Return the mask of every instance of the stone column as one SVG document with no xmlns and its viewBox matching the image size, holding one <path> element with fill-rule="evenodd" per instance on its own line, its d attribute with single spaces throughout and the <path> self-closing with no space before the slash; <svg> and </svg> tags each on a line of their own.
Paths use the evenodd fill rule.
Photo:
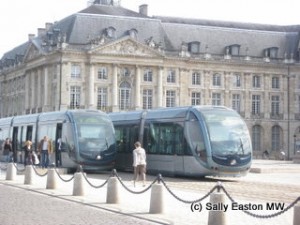
<svg viewBox="0 0 300 225">
<path fill-rule="evenodd" d="M 157 84 L 157 107 L 163 107 L 163 73 L 164 69 L 163 67 L 159 67 L 158 71 Z"/>
<path fill-rule="evenodd" d="M 224 92 L 223 91 L 224 95 L 224 99 L 223 104 L 224 105 L 227 107 L 231 107 L 232 105 L 231 101 L 230 103 L 231 95 L 231 91 L 230 93 L 231 86 L 230 88 L 231 80 L 231 73 L 229 72 L 224 72 L 224 90 L 223 88 Z"/>
<path fill-rule="evenodd" d="M 71 73 L 71 69 L 70 64 L 66 62 L 62 62 L 60 66 L 61 66 L 59 80 L 58 78 L 59 96 L 59 110 L 64 110 L 68 109 L 68 105 L 70 104 L 70 92 L 67 90 L 70 90 L 70 86 L 68 85 L 67 87 L 67 77 L 69 77 Z"/>
<path fill-rule="evenodd" d="M 204 90 L 203 102 L 201 98 L 201 104 L 206 104 L 210 105 L 212 104 L 211 99 L 210 92 L 211 94 L 210 89 L 211 89 L 210 86 L 211 86 L 210 81 L 211 77 L 210 79 L 210 71 L 204 71 L 203 87 L 207 87 Z"/>
<path fill-rule="evenodd" d="M 112 81 L 113 79 L 112 92 L 112 111 L 115 112 L 113 111 L 117 111 L 119 110 L 118 103 L 118 66 L 114 64 L 113 67 L 113 77 Z"/>
<path fill-rule="evenodd" d="M 31 74 L 27 72 L 25 75 L 25 112 L 29 107 L 30 109 L 30 94 L 29 96 L 30 88 L 30 76 Z"/>
<path fill-rule="evenodd" d="M 192 105 L 191 104 L 191 97 L 186 97 L 191 95 L 189 95 L 189 82 L 191 81 L 190 77 L 189 70 L 183 69 L 185 68 L 180 68 L 179 71 L 178 82 L 175 82 L 179 84 L 179 100 L 177 105 L 180 106 Z"/>
<path fill-rule="evenodd" d="M 140 89 L 141 81 L 141 70 L 138 66 L 136 69 L 136 73 L 135 92 L 136 92 L 135 95 L 135 109 L 141 109 L 141 93 L 140 95 L 141 87 Z"/>
<path fill-rule="evenodd" d="M 43 86 L 42 83 L 42 77 L 43 75 L 42 70 L 43 69 L 39 68 L 38 67 L 36 77 L 37 81 L 36 94 L 36 103 L 35 101 L 36 107 L 37 109 L 43 106 L 43 101 L 42 97 L 44 96 L 43 93 L 44 91 L 42 87 Z"/>
<path fill-rule="evenodd" d="M 262 87 L 261 87 L 264 91 L 262 95 L 261 102 L 261 113 L 264 113 L 264 118 L 269 119 L 270 119 L 271 108 L 271 104 L 272 98 L 270 94 L 266 94 L 269 93 L 270 93 L 270 88 L 271 86 L 269 85 L 271 81 L 271 79 L 270 74 L 263 74 L 262 81 L 261 83 Z"/>
<path fill-rule="evenodd" d="M 244 97 L 243 101 L 244 106 L 245 118 L 251 118 L 252 110 L 252 97 L 250 92 L 251 88 L 252 82 L 250 74 L 246 73 L 244 73 L 243 76 L 244 80 L 243 84 L 244 88 Z"/>
<path fill-rule="evenodd" d="M 49 92 L 48 94 L 49 88 L 49 87 L 51 84 L 49 82 L 48 68 L 47 65 L 44 68 L 44 93 L 43 106 L 47 108 L 48 106 L 48 100 Z"/>
<path fill-rule="evenodd" d="M 31 85 L 30 89 L 31 89 L 31 111 L 34 107 L 35 108 L 36 101 L 35 100 L 36 91 L 35 82 L 36 78 L 35 73 L 36 72 L 32 71 L 30 77 L 31 75 Z"/>
<path fill-rule="evenodd" d="M 95 68 L 94 64 L 90 64 L 90 70 L 88 86 L 89 94 L 89 108 L 91 109 L 95 109 L 95 103 L 94 105 L 95 95 L 94 89 L 95 77 Z"/>
</svg>

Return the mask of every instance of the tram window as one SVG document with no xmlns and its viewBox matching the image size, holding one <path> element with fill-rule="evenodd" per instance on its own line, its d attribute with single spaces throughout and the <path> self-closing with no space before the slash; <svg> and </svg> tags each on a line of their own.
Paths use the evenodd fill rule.
<svg viewBox="0 0 300 225">
<path fill-rule="evenodd" d="M 56 150 L 55 147 L 56 129 L 56 123 L 51 123 L 53 124 L 40 124 L 39 128 L 38 137 L 38 142 L 39 142 L 44 138 L 42 137 L 47 136 L 50 141 L 52 142 L 52 147 L 54 152 Z"/>
<path fill-rule="evenodd" d="M 17 140 L 17 150 L 19 151 L 23 151 L 23 147 L 24 143 L 22 143 L 22 137 L 23 127 L 19 127 L 18 131 Z"/>
<path fill-rule="evenodd" d="M 5 137 L 3 137 L 3 131 L 4 130 L 0 129 L 0 148 L 1 152 L 3 149 L 2 150 L 4 139 L 5 141 Z M 2 152 L 0 153 L 2 154 Z"/>
<path fill-rule="evenodd" d="M 105 132 L 105 127 L 99 126 L 98 124 L 95 126 L 93 126 L 89 124 L 86 125 L 82 124 L 81 125 L 77 127 L 80 139 L 81 138 L 89 139 L 94 138 L 104 138 L 106 137 Z"/>
<path fill-rule="evenodd" d="M 26 127 L 24 126 L 23 125 L 22 130 L 23 130 L 21 139 L 20 139 L 22 143 L 21 142 L 22 146 L 24 146 L 26 141 L 28 140 L 32 141 L 32 139 L 27 138 L 26 133 Z"/>
<path fill-rule="evenodd" d="M 62 140 L 63 145 L 64 143 L 65 150 L 69 152 L 71 157 L 74 157 L 75 155 L 75 142 L 73 134 L 74 136 L 74 131 L 71 124 L 69 123 L 67 123 L 63 125 Z"/>
<path fill-rule="evenodd" d="M 144 134 L 144 144 L 148 150 L 150 154 L 177 155 L 184 155 L 186 147 L 184 136 L 183 127 L 183 123 L 179 122 L 168 122 L 164 123 L 150 123 L 145 125 Z"/>
<path fill-rule="evenodd" d="M 117 148 L 118 152 L 131 152 L 134 148 L 134 143 L 138 140 L 139 126 L 135 125 L 130 125 L 122 126 L 116 125 L 115 127 L 115 131 L 117 144 Z"/>
<path fill-rule="evenodd" d="M 39 127 L 39 132 L 38 134 L 39 140 L 43 139 L 44 136 L 48 136 L 49 139 L 54 140 L 55 140 L 56 128 L 56 124 L 52 123 L 54 124 L 41 124 Z"/>
<path fill-rule="evenodd" d="M 199 121 L 198 120 L 192 121 L 194 120 L 186 122 L 186 134 L 188 141 L 190 149 L 203 161 L 207 162 L 207 152 L 204 141 L 203 134 L 201 130 Z"/>
<path fill-rule="evenodd" d="M 9 134 L 9 128 L 3 128 L 3 126 L 0 130 L 0 147 L 2 150 L 3 144 L 5 141 L 5 139 L 10 137 Z"/>
</svg>

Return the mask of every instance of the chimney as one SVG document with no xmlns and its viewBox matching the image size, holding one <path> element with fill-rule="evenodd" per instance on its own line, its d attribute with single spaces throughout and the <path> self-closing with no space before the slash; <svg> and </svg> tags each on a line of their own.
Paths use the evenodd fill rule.
<svg viewBox="0 0 300 225">
<path fill-rule="evenodd" d="M 38 28 L 37 33 L 38 31 L 38 37 L 41 37 L 45 35 L 46 33 L 46 29 L 44 28 Z"/>
<path fill-rule="evenodd" d="M 31 41 L 35 36 L 35 34 L 28 34 L 28 41 Z"/>
<path fill-rule="evenodd" d="M 146 4 L 142 4 L 144 5 L 140 5 L 139 8 L 139 13 L 145 16 L 148 16 L 148 5 Z"/>
<path fill-rule="evenodd" d="M 48 32 L 53 25 L 53 23 L 51 23 L 47 22 L 45 25 L 46 32 L 47 30 Z"/>
</svg>

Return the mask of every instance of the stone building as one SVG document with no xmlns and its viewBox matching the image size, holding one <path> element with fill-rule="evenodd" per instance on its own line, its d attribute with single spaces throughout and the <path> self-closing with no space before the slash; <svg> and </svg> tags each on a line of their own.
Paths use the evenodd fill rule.
<svg viewBox="0 0 300 225">
<path fill-rule="evenodd" d="M 233 108 L 245 119 L 250 131 L 255 156 L 260 157 L 266 149 L 272 157 L 277 157 L 283 151 L 289 159 L 293 157 L 295 152 L 300 149 L 300 101 L 299 26 L 286 26 L 266 25 L 155 16 L 149 17 L 147 5 L 141 5 L 138 13 L 121 7 L 120 1 L 99 0 L 93 2 L 90 6 L 55 23 L 46 23 L 44 28 L 38 28 L 37 35 L 29 34 L 28 41 L 5 53 L 0 61 L 0 116 L 3 117 L 49 111 L 82 108 L 89 109 L 99 109 L 107 112 L 205 104 L 222 105 Z"/>
</svg>

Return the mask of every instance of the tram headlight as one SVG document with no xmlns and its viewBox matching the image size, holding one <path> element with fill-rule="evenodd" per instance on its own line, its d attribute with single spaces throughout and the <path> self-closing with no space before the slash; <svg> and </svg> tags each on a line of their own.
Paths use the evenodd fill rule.
<svg viewBox="0 0 300 225">
<path fill-rule="evenodd" d="M 236 159 L 232 159 L 230 162 L 231 167 L 232 166 L 237 164 L 237 163 Z"/>
<path fill-rule="evenodd" d="M 100 160 L 101 159 L 101 155 L 97 155 L 96 158 L 98 160 Z"/>
</svg>

